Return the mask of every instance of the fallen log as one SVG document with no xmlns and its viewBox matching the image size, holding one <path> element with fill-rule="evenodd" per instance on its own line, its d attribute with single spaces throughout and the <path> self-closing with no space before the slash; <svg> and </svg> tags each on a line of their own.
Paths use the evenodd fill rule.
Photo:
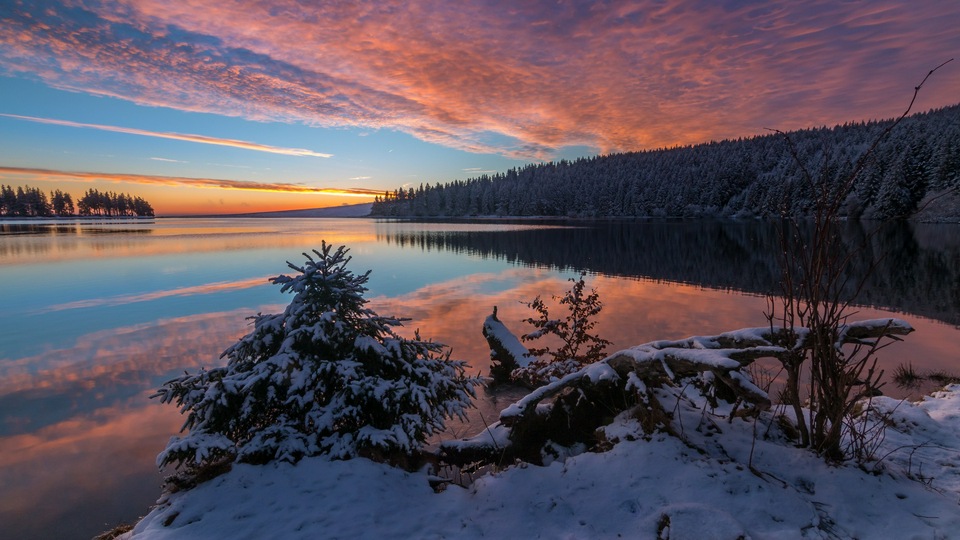
<svg viewBox="0 0 960 540">
<path fill-rule="evenodd" d="M 485 319 L 482 329 L 482 334 L 486 339 L 490 350 L 491 364 L 490 373 L 495 383 L 509 383 L 511 373 L 516 369 L 528 366 L 533 359 L 528 350 L 521 342 L 497 317 L 497 307 L 494 306 L 492 314 Z"/>
<path fill-rule="evenodd" d="M 772 404 L 766 392 L 756 386 L 742 370 L 760 358 L 788 359 L 795 356 L 803 347 L 809 332 L 804 328 L 796 328 L 789 334 L 784 330 L 767 327 L 745 329 L 713 336 L 697 336 L 675 341 L 654 341 L 619 351 L 600 361 L 539 387 L 501 412 L 499 422 L 474 439 L 441 444 L 441 459 L 461 462 L 465 460 L 518 458 L 535 463 L 541 447 L 549 441 L 562 444 L 589 443 L 593 433 L 616 415 L 632 407 L 660 407 L 651 398 L 651 390 L 677 384 L 682 380 L 707 374 L 711 383 L 730 392 L 736 401 L 752 406 L 755 411 L 768 410 Z M 876 319 L 852 323 L 839 328 L 837 346 L 862 344 L 885 337 L 896 339 L 913 331 L 909 324 L 899 319 Z M 517 354 L 522 345 L 497 318 L 495 312 L 484 322 L 484 333 L 491 345 L 491 354 L 495 356 L 494 344 L 501 346 L 500 361 L 529 361 L 529 355 Z M 664 418 L 662 410 L 654 418 Z"/>
</svg>

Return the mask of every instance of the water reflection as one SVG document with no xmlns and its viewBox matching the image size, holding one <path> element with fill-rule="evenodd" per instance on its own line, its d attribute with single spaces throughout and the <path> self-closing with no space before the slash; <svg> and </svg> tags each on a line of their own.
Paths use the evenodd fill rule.
<svg viewBox="0 0 960 540">
<path fill-rule="evenodd" d="M 80 233 L 80 224 L 76 222 L 64 224 L 54 223 L 42 223 L 28 222 L 24 223 L 12 222 L 0 222 L 0 235 L 6 236 L 23 235 L 67 235 Z"/>
<path fill-rule="evenodd" d="M 367 228 L 356 228 L 335 220 L 325 220 L 321 223 L 310 224 L 299 220 L 259 220 L 195 219 L 191 220 L 163 220 L 128 223 L 79 222 L 67 224 L 45 222 L 0 224 L 0 265 L 18 265 L 41 264 L 96 258 L 126 258 L 198 253 L 210 253 L 269 248 L 283 248 L 305 246 L 316 247 L 323 240 L 334 238 L 349 245 L 372 241 L 373 237 Z"/>
<path fill-rule="evenodd" d="M 187 317 L 82 336 L 72 348 L 0 363 L 0 486 L 0 522 L 5 524 L 4 535 L 13 538 L 87 538 L 118 523 L 142 515 L 159 494 L 160 476 L 153 463 L 158 450 L 183 422 L 174 408 L 156 406 L 147 398 L 153 388 L 184 370 L 215 364 L 222 349 L 246 331 L 245 311 Z M 38 370 L 29 364 L 40 362 L 46 367 Z"/>
<path fill-rule="evenodd" d="M 184 421 L 176 409 L 147 399 L 162 382 L 184 371 L 220 364 L 219 353 L 250 329 L 248 316 L 279 311 L 287 300 L 265 278 L 287 271 L 284 260 L 299 261 L 299 253 L 319 246 L 321 240 L 351 246 L 354 271 L 372 270 L 368 299 L 377 313 L 413 318 L 400 332 L 408 336 L 415 332 L 452 346 L 453 357 L 469 361 L 471 373 L 487 373 L 489 359 L 480 324 L 496 305 L 503 321 L 518 334 L 528 330 L 521 321 L 532 314 L 521 302 L 564 292 L 577 268 L 601 274 L 588 278 L 606 303 L 597 328 L 617 349 L 656 339 L 680 338 L 763 324 L 764 293 L 776 280 L 776 264 L 766 256 L 776 232 L 758 223 L 617 223 L 571 227 L 548 223 L 415 223 L 354 220 L 159 220 L 134 226 L 138 232 L 87 233 L 87 228 L 130 229 L 121 225 L 66 225 L 66 231 L 0 234 L 0 247 L 30 239 L 45 247 L 11 256 L 0 250 L 0 289 L 6 303 L 0 317 L 0 514 L 5 536 L 20 538 L 88 538 L 122 520 L 130 521 L 146 512 L 160 492 L 154 457 Z M 894 246 L 872 288 L 877 304 L 896 306 L 957 324 L 960 238 L 948 228 L 910 227 L 879 234 L 873 243 Z M 882 352 L 884 368 L 906 360 L 923 369 L 956 370 L 959 329 L 909 314 L 917 332 Z M 491 422 L 516 395 L 485 395 L 473 413 L 475 427 Z M 856 318 L 889 317 L 891 312 L 864 307 Z M 457 425 L 446 438 L 479 428 Z M 844 234 L 853 239 L 864 233 L 852 228 Z"/>
<path fill-rule="evenodd" d="M 613 276 L 667 281 L 764 295 L 778 290 L 779 266 L 775 254 L 779 247 L 778 226 L 771 222 L 698 220 L 694 221 L 620 221 L 595 223 L 569 228 L 543 228 L 503 231 L 472 230 L 458 231 L 378 228 L 378 239 L 405 247 L 448 251 L 504 260 L 510 263 L 595 272 Z M 870 224 L 847 222 L 842 225 L 841 238 L 846 252 L 854 254 L 849 274 L 844 277 L 852 292 L 858 276 L 865 275 L 875 260 L 876 266 L 856 300 L 862 304 L 918 315 L 960 326 L 960 230 L 956 225 L 900 223 L 890 224 L 875 232 Z"/>
<path fill-rule="evenodd" d="M 127 522 L 145 514 L 158 496 L 161 478 L 154 467 L 143 467 L 153 462 L 158 448 L 179 428 L 180 422 L 158 407 L 147 406 L 145 393 L 139 394 L 112 407 L 80 412 L 61 422 L 24 434 L 0 437 L 0 520 L 5 538 L 31 539 L 36 538 L 87 539 L 122 522 Z"/>
<path fill-rule="evenodd" d="M 164 298 L 183 296 L 195 296 L 240 290 L 267 285 L 270 276 L 234 281 L 227 281 L 211 283 L 187 287 L 182 287 L 166 290 L 160 290 L 148 293 L 129 295 L 123 295 L 105 298 L 95 298 L 51 305 L 34 312 L 39 314 L 72 309 L 76 309 L 117 306 L 141 302 L 147 302 Z"/>
<path fill-rule="evenodd" d="M 123 327 L 81 336 L 71 348 L 55 350 L 43 354 L 8 360 L 0 363 L 0 410 L 4 411 L 0 431 L 0 436 L 23 433 L 63 421 L 78 413 L 116 404 L 159 384 L 184 370 L 217 363 L 220 352 L 247 331 L 249 311 L 237 310 L 231 312 L 206 314 L 158 321 L 154 324 Z"/>
<path fill-rule="evenodd" d="M 522 321 L 534 314 L 523 304 L 540 294 L 549 303 L 550 294 L 560 294 L 571 286 L 565 275 L 550 271 L 513 269 L 497 274 L 481 274 L 437 284 L 396 298 L 377 298 L 375 304 L 385 306 L 384 312 L 397 312 L 413 318 L 413 324 L 424 334 L 452 346 L 454 357 L 468 361 L 476 372 L 487 374 L 489 367 L 488 349 L 480 331 L 482 320 L 498 305 L 498 317 L 518 336 L 533 329 Z M 590 279 L 589 286 L 597 289 L 605 305 L 598 317 L 597 332 L 611 341 L 608 352 L 659 339 L 679 339 L 697 335 L 712 335 L 739 328 L 761 326 L 766 324 L 763 314 L 767 307 L 765 297 L 688 285 L 597 276 Z M 899 363 L 910 363 L 928 370 L 960 371 L 960 357 L 955 340 L 960 334 L 956 328 L 931 320 L 918 317 L 907 317 L 916 330 L 902 343 L 896 343 L 878 353 L 879 367 L 890 374 Z M 872 308 L 861 308 L 855 313 L 853 320 L 892 317 L 891 312 Z M 915 395 L 891 385 L 885 389 L 887 394 L 899 398 Z"/>
<path fill-rule="evenodd" d="M 0 521 L 14 524 L 15 537 L 67 537 L 81 530 L 87 537 L 119 520 L 137 518 L 157 498 L 160 478 L 152 463 L 168 437 L 176 433 L 183 421 L 175 408 L 158 406 L 146 399 L 152 389 L 182 371 L 219 365 L 219 353 L 249 329 L 248 309 L 164 320 L 81 336 L 72 348 L 0 363 L 0 410 L 5 411 L 0 436 Z M 561 291 L 568 286 L 564 275 L 552 271 L 509 268 L 499 272 L 487 272 L 434 283 L 399 296 L 372 296 L 371 307 L 382 314 L 394 314 L 413 318 L 400 332 L 411 336 L 414 331 L 452 346 L 454 357 L 470 361 L 472 373 L 487 373 L 488 352 L 479 327 L 492 306 L 499 305 L 502 319 L 518 332 L 524 331 L 520 320 L 530 314 L 521 302 L 544 292 Z M 689 318 L 674 316 L 677 307 L 704 293 L 695 287 L 659 285 L 651 282 L 597 278 L 592 285 L 611 296 L 598 327 L 619 347 L 666 335 L 684 335 L 690 326 L 703 326 L 717 299 L 730 294 L 713 290 L 705 303 L 689 311 Z M 500 409 L 520 396 L 514 394 L 487 396 L 472 413 L 474 426 L 455 425 L 445 437 L 462 436 L 495 419 Z M 757 298 L 743 297 L 744 303 L 723 302 L 721 313 L 729 322 L 753 320 Z M 49 506 L 54 530 L 31 518 L 33 509 Z M 260 311 L 276 312 L 282 305 L 263 306 Z M 95 523 L 83 523 L 84 516 L 97 516 Z M 40 370 L 28 368 L 38 362 L 46 366 Z"/>
</svg>

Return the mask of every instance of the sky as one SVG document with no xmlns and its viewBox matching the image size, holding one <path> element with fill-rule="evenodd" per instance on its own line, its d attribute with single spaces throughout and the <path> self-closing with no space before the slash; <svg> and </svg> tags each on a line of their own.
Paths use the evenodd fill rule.
<svg viewBox="0 0 960 540">
<path fill-rule="evenodd" d="M 899 116 L 927 72 L 960 53 L 960 3 L 935 0 L 801 1 L 684 0 L 625 2 L 524 1 L 304 2 L 293 0 L 6 0 L 0 4 L 0 183 L 63 190 L 78 196 L 89 188 L 142 195 L 162 215 L 211 214 L 311 208 L 368 202 L 383 191 L 474 177 L 536 162 L 677 146 L 807 127 Z M 960 62 L 952 62 L 936 73 L 923 88 L 913 110 L 920 111 L 960 103 Z"/>
</svg>

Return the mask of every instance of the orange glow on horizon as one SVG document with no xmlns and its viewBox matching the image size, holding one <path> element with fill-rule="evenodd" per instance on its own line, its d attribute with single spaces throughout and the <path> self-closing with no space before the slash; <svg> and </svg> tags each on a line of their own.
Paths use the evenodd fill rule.
<svg viewBox="0 0 960 540">
<path fill-rule="evenodd" d="M 344 196 L 352 200 L 350 204 L 372 202 L 376 196 L 383 194 L 383 190 L 360 188 L 318 187 L 282 182 L 259 182 L 223 179 L 177 177 L 133 174 L 64 171 L 0 166 L 0 181 L 11 184 L 26 183 L 41 183 L 43 190 L 60 189 L 71 194 L 75 202 L 90 188 L 106 191 L 124 191 L 142 197 L 150 203 L 158 216 L 236 214 L 298 210 L 342 206 Z M 74 187 L 76 183 L 89 184 L 79 191 Z"/>
<path fill-rule="evenodd" d="M 187 190 L 178 191 L 166 190 L 162 193 L 159 192 L 150 197 L 143 196 L 155 209 L 157 216 L 185 216 L 226 215 L 256 213 L 294 211 L 299 210 L 328 208 L 372 202 L 374 197 L 355 194 L 287 194 L 275 193 L 246 194 L 221 192 L 211 196 L 200 193 L 191 193 Z M 343 196 L 354 200 L 348 203 L 343 202 Z"/>
</svg>

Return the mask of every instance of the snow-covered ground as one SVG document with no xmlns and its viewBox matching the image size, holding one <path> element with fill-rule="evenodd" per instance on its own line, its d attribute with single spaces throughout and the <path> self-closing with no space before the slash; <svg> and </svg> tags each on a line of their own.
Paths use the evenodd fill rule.
<svg viewBox="0 0 960 540">
<path fill-rule="evenodd" d="M 923 539 L 960 538 L 960 385 L 953 385 L 917 404 L 878 397 L 873 403 L 882 410 L 892 410 L 873 475 L 853 465 L 830 466 L 807 450 L 793 448 L 779 437 L 766 437 L 769 415 L 754 421 L 716 419 L 694 402 L 676 404 L 675 423 L 684 440 L 664 433 L 644 438 L 634 420 L 622 419 L 607 428 L 608 438 L 621 440 L 608 452 L 578 454 L 545 466 L 511 466 L 481 477 L 466 488 L 453 485 L 436 494 L 428 484 L 428 470 L 410 473 L 360 458 L 342 462 L 310 457 L 297 464 L 238 465 L 230 472 L 193 489 L 163 497 L 158 504 L 124 539 L 284 538 L 668 538 L 672 539 L 859 538 Z"/>
</svg>

